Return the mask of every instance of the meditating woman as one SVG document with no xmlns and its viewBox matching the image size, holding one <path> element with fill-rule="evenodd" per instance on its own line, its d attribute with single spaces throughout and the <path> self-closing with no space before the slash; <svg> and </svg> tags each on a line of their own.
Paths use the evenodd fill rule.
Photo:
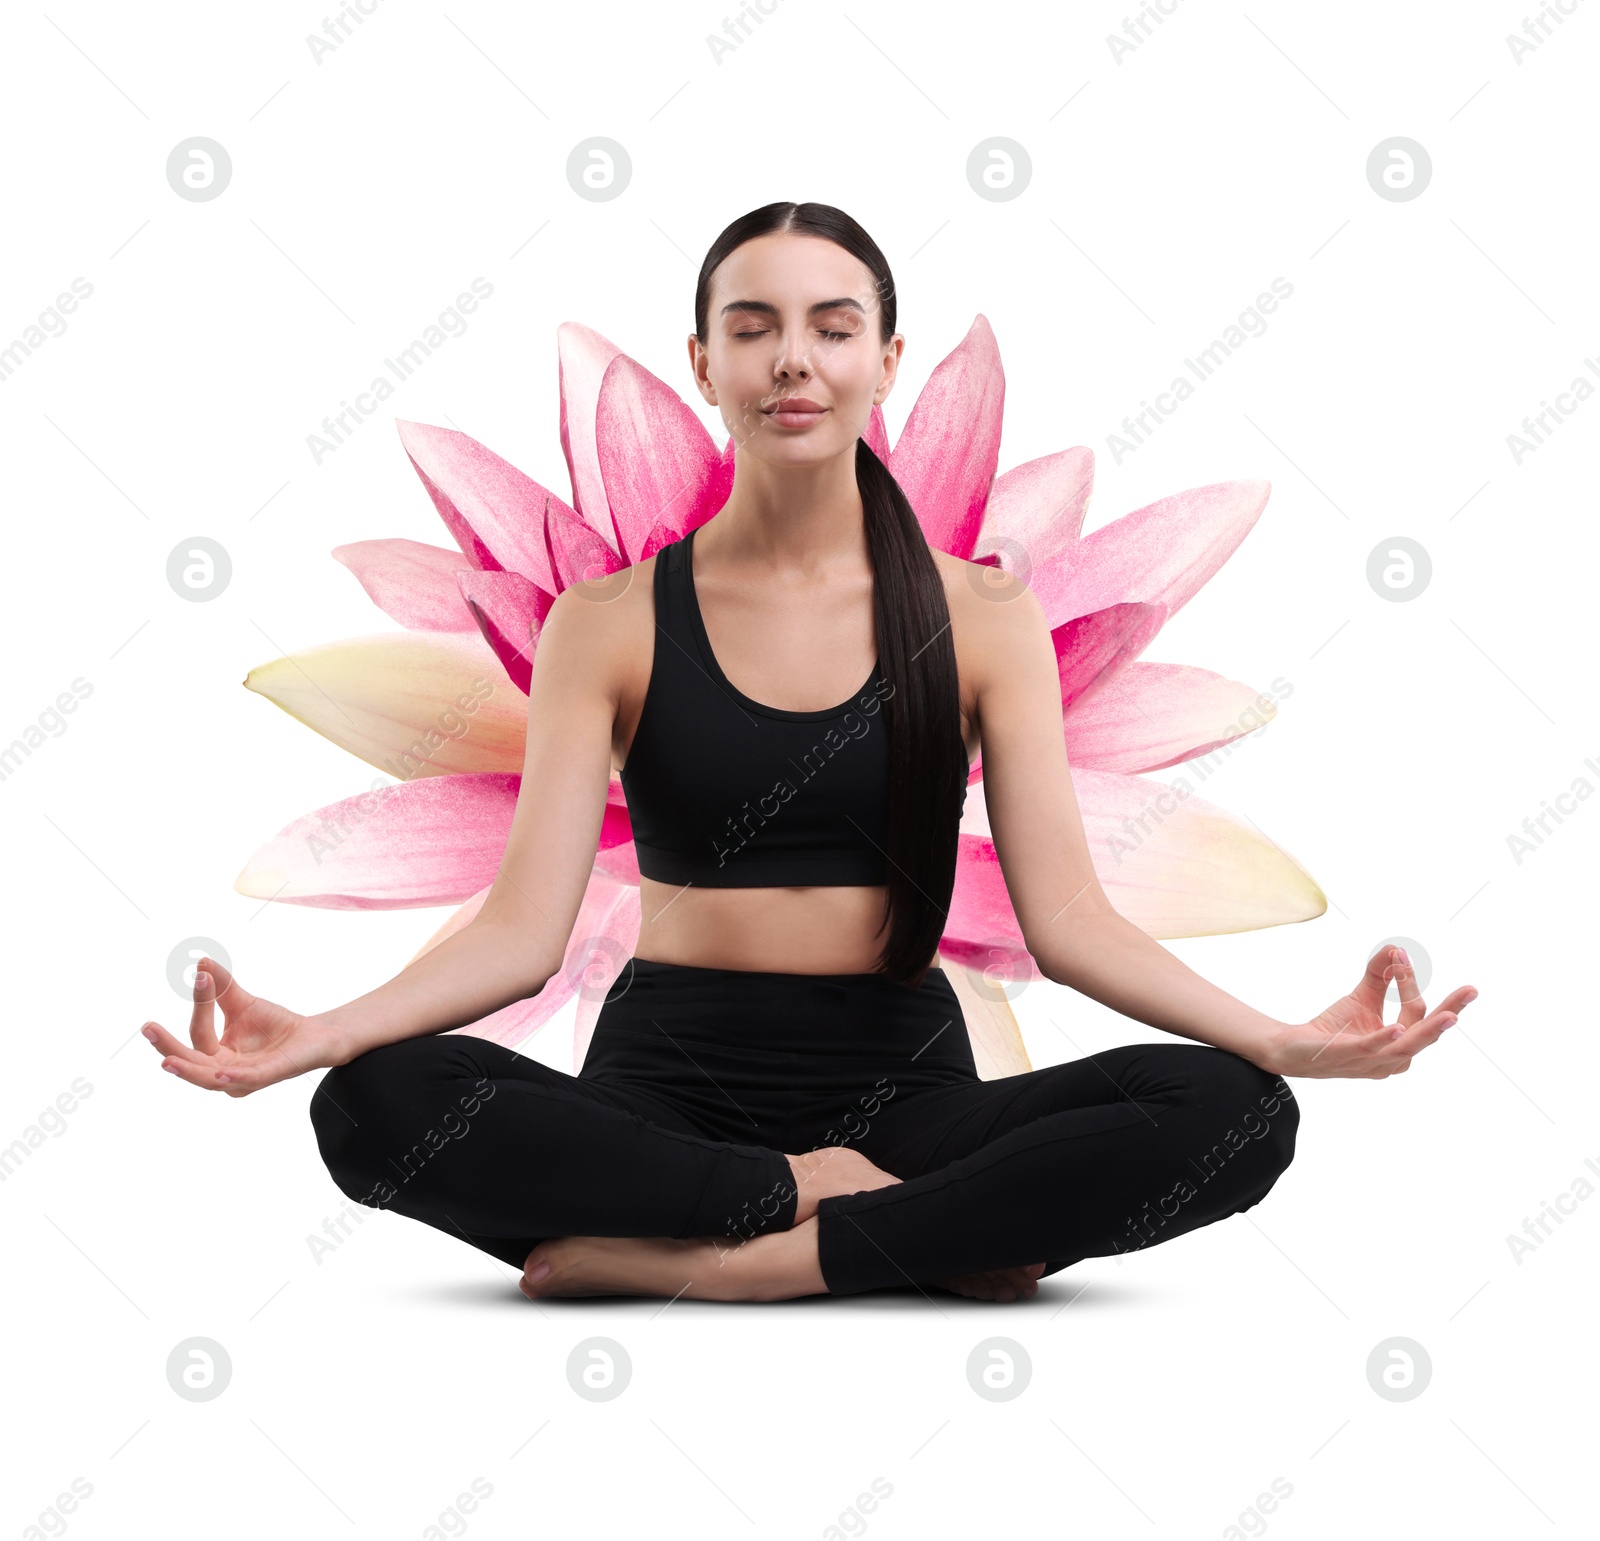
<svg viewBox="0 0 1600 1541">
<path fill-rule="evenodd" d="M 861 435 L 895 383 L 902 347 L 891 275 L 880 249 L 851 217 L 824 204 L 773 203 L 736 220 L 715 241 L 699 272 L 689 358 L 696 386 L 734 435 L 732 490 L 716 515 L 630 568 L 561 593 L 540 629 L 529 689 L 525 768 L 504 860 L 478 915 L 383 986 L 341 1007 L 306 1017 L 252 995 L 210 959 L 197 971 L 191 1045 L 147 1024 L 164 1066 L 191 1084 L 240 1096 L 307 1070 L 327 1068 L 310 1108 L 322 1156 L 347 1197 L 418 1219 L 518 1267 L 529 1297 L 612 1293 L 755 1301 L 915 1286 L 1004 1301 L 1034 1296 L 1040 1277 L 1082 1260 L 1163 1242 L 1257 1204 L 1292 1160 L 1300 1112 L 1285 1077 L 1382 1077 L 1406 1070 L 1477 992 L 1461 986 L 1428 1013 L 1403 952 L 1380 948 L 1354 991 L 1303 1024 L 1276 1021 L 1207 982 L 1112 908 L 1096 877 L 1068 771 L 1056 656 L 1041 603 L 1017 580 L 931 549 L 903 491 Z M 1044 975 L 1189 1043 L 1144 1042 L 1000 1079 L 979 1079 L 955 990 L 935 959 L 951 896 L 969 768 L 981 749 L 988 824 L 1027 949 Z M 454 1029 L 537 992 L 562 967 L 595 856 L 612 768 L 620 770 L 637 852 L 643 913 L 635 951 L 610 986 L 578 1076 Z M 1388 983 L 1399 987 L 1398 1023 L 1382 1020 Z"/>
</svg>

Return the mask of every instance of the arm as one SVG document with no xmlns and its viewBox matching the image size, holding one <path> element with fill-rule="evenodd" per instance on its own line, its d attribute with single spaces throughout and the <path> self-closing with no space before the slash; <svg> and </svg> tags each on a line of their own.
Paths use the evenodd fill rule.
<svg viewBox="0 0 1600 1541">
<path fill-rule="evenodd" d="M 1274 1043 L 1287 1025 L 1254 1009 L 1205 979 L 1113 908 L 1096 875 L 1068 767 L 1058 666 L 1047 620 L 1035 594 L 1018 583 L 1014 596 L 982 602 L 977 614 L 978 714 L 982 745 L 983 783 L 992 837 L 1025 944 L 1042 973 L 1130 1017 L 1162 1030 L 1227 1050 L 1269 1069 Z"/>
<path fill-rule="evenodd" d="M 407 966 L 396 978 L 354 1001 L 316 1017 L 340 1039 L 346 1059 L 381 1044 L 465 1025 L 539 992 L 560 967 L 592 870 L 606 804 L 616 706 L 615 682 L 600 624 L 605 609 L 570 589 L 557 598 L 541 628 L 530 681 L 524 768 L 506 848 L 495 880 L 474 920 Z"/>
<path fill-rule="evenodd" d="M 534 968 L 530 958 L 517 952 L 515 939 L 495 926 L 482 924 L 480 916 L 408 964 L 390 980 L 354 1000 L 308 1017 L 307 1024 L 326 1037 L 329 1065 L 344 1064 L 371 1049 L 407 1038 L 441 1033 L 479 1020 L 510 1003 L 538 993 L 554 970 Z"/>
<path fill-rule="evenodd" d="M 557 598 L 541 628 L 530 681 L 524 770 L 508 841 L 495 881 L 472 921 L 411 962 L 387 983 L 343 1005 L 308 1017 L 251 994 L 209 958 L 196 976 L 190 1047 L 153 1022 L 144 1033 L 164 1056 L 163 1066 L 195 1084 L 238 1096 L 305 1071 L 341 1064 L 381 1045 L 463 1026 L 539 991 L 559 968 L 591 873 L 606 802 L 616 704 L 614 661 L 622 642 L 606 624 L 605 608 L 570 590 Z M 227 1024 L 219 1039 L 213 1024 L 213 1009 L 221 1003 Z"/>
<path fill-rule="evenodd" d="M 1145 1024 L 1228 1051 L 1280 1076 L 1383 1078 L 1409 1069 L 1412 1056 L 1438 1039 L 1478 993 L 1471 986 L 1459 986 L 1429 1013 L 1408 960 L 1399 948 L 1381 948 L 1367 959 L 1356 987 L 1308 1022 L 1287 1024 L 1260 1012 L 1200 976 L 1113 908 L 1094 871 L 1065 753 L 1059 674 L 1047 621 L 1034 593 L 1019 586 L 1004 603 L 983 603 L 975 620 L 979 723 L 991 834 L 1025 944 L 1043 974 Z M 1401 999 L 1396 1023 L 1384 1022 L 1384 999 L 1392 982 Z"/>
</svg>

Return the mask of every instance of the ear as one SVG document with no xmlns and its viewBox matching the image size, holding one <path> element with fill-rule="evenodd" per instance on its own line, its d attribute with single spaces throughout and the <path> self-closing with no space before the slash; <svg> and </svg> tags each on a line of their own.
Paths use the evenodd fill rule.
<svg viewBox="0 0 1600 1541">
<path fill-rule="evenodd" d="M 700 394 L 709 404 L 716 405 L 716 392 L 704 370 L 706 351 L 693 332 L 687 335 L 687 344 L 691 371 Z"/>
<path fill-rule="evenodd" d="M 898 364 L 902 355 L 905 340 L 903 334 L 895 333 L 884 347 L 884 377 L 873 397 L 873 404 L 881 406 L 894 386 L 897 378 Z"/>
</svg>

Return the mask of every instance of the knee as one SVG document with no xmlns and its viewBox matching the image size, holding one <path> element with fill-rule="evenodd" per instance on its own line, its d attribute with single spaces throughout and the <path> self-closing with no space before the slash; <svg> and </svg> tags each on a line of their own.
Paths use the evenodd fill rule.
<svg viewBox="0 0 1600 1541">
<path fill-rule="evenodd" d="M 365 1194 L 356 1190 L 364 1187 L 356 1168 L 373 1143 L 375 1102 L 383 1064 L 383 1050 L 377 1049 L 327 1071 L 313 1092 L 308 1111 L 321 1158 L 334 1180 L 347 1197 L 360 1200 Z"/>
<path fill-rule="evenodd" d="M 1299 1119 L 1299 1105 L 1287 1080 L 1234 1053 L 1212 1049 L 1205 1056 L 1207 1101 L 1218 1115 L 1255 1151 L 1255 1161 L 1273 1168 L 1274 1177 L 1289 1166 L 1294 1156 Z"/>
<path fill-rule="evenodd" d="M 1259 1136 L 1279 1174 L 1290 1165 L 1294 1157 L 1300 1116 L 1299 1104 L 1287 1080 L 1281 1076 L 1245 1062 L 1250 1070 L 1253 1086 L 1252 1119 L 1257 1130 L 1264 1124 L 1267 1131 Z"/>
<path fill-rule="evenodd" d="M 397 1140 L 408 1144 L 410 1134 L 436 1098 L 439 1082 L 452 1082 L 459 1074 L 472 1074 L 467 1047 L 455 1039 L 431 1036 L 382 1045 L 326 1072 L 310 1101 L 309 1114 L 321 1157 L 338 1186 L 352 1199 L 364 1202 L 380 1176 Z"/>
</svg>

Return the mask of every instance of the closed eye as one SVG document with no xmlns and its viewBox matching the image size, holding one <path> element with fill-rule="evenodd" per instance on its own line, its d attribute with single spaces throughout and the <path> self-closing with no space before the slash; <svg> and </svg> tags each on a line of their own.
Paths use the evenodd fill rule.
<svg viewBox="0 0 1600 1541">
<path fill-rule="evenodd" d="M 832 339 L 844 340 L 856 335 L 852 332 L 824 330 L 820 335 Z M 736 338 L 751 338 L 766 335 L 766 328 L 748 331 L 740 331 L 730 334 Z"/>
</svg>

